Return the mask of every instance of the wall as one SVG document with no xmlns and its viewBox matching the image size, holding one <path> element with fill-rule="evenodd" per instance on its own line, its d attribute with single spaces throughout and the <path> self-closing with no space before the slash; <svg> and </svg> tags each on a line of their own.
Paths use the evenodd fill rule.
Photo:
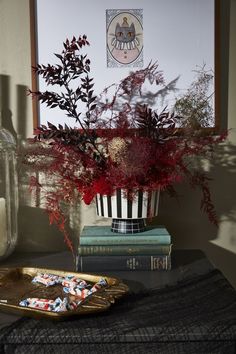
<svg viewBox="0 0 236 354">
<path fill-rule="evenodd" d="M 175 248 L 199 248 L 204 250 L 213 263 L 222 270 L 231 283 L 236 287 L 236 276 L 234 271 L 236 264 L 236 235 L 235 231 L 236 215 L 235 167 L 236 145 L 236 104 L 235 99 L 236 71 L 234 67 L 236 56 L 236 0 L 231 0 L 230 25 L 230 47 L 228 93 L 227 97 L 227 87 L 223 86 L 222 95 L 224 94 L 226 105 L 223 105 L 222 114 L 228 116 L 228 127 L 232 129 L 227 144 L 219 149 L 219 152 L 213 164 L 209 166 L 209 173 L 213 180 L 211 187 L 216 208 L 220 217 L 220 225 L 218 229 L 211 225 L 199 209 L 200 197 L 197 191 L 193 191 L 183 185 L 178 187 L 180 197 L 178 202 L 162 196 L 160 204 L 160 214 L 158 222 L 166 225 L 173 237 Z M 27 87 L 31 87 L 30 58 L 30 32 L 28 0 L 0 0 L 0 80 L 2 89 L 0 99 L 5 125 L 15 134 L 23 137 L 32 136 L 32 122 L 31 99 L 25 95 Z M 33 207 L 29 204 L 24 203 L 26 190 L 21 199 L 19 226 L 19 244 L 18 249 L 28 251 L 51 250 L 59 250 L 65 248 L 62 238 L 59 232 L 49 225 L 44 211 Z M 90 224 L 96 222 L 94 207 L 82 208 L 78 211 L 82 220 L 80 227 L 85 223 Z M 222 64 L 227 70 L 227 55 Z M 223 38 L 223 44 L 227 43 L 227 38 Z M 226 49 L 222 47 L 222 57 Z M 222 1 L 224 5 L 229 1 Z M 227 83 L 225 79 L 222 84 Z"/>
<path fill-rule="evenodd" d="M 9 0 L 0 0 L 0 74 L 1 92 L 0 97 L 1 109 L 6 124 L 13 134 L 19 134 L 24 137 L 29 136 L 32 132 L 31 105 L 31 101 L 30 97 L 26 97 L 26 90 L 29 86 L 31 82 L 31 72 L 29 68 L 31 67 L 30 46 L 29 17 L 28 0 L 19 1 Z"/>
<path fill-rule="evenodd" d="M 218 209 L 221 213 L 221 221 L 219 230 L 216 236 L 210 243 L 206 245 L 206 249 L 209 256 L 220 268 L 236 288 L 236 275 L 234 270 L 236 263 L 236 192 L 235 188 L 236 172 L 236 103 L 235 99 L 236 85 L 236 72 L 235 68 L 236 56 L 236 0 L 231 0 L 230 5 L 230 25 L 229 48 L 229 64 L 228 87 L 228 127 L 230 130 L 228 143 L 224 150 L 222 155 L 218 159 L 218 164 L 216 163 L 213 171 L 214 185 L 215 183 L 214 189 L 218 206 Z M 224 43 L 222 46 L 222 51 L 224 51 Z"/>
</svg>

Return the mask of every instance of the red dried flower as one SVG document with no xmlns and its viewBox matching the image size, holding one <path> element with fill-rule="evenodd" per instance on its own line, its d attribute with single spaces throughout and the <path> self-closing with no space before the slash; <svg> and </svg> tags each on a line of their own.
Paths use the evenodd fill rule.
<svg viewBox="0 0 236 354">
<path fill-rule="evenodd" d="M 34 149 L 30 148 L 25 155 L 25 164 L 31 164 L 30 160 L 34 158 L 34 168 L 43 171 L 50 176 L 57 178 L 57 182 L 54 186 L 54 191 L 46 193 L 48 211 L 51 223 L 56 223 L 63 232 L 68 246 L 73 249 L 66 228 L 65 218 L 61 206 L 62 202 L 70 203 L 78 201 L 78 193 L 86 204 L 90 204 L 97 193 L 111 195 L 116 188 L 139 189 L 148 191 L 159 188 L 166 191 L 171 195 L 175 195 L 173 184 L 187 179 L 192 187 L 199 186 L 203 194 L 201 207 L 208 215 L 211 222 L 216 223 L 216 216 L 210 196 L 208 181 L 204 173 L 194 170 L 189 162 L 195 156 L 208 157 L 212 152 L 215 145 L 221 143 L 226 137 L 226 133 L 219 136 L 209 135 L 201 135 L 196 127 L 204 126 L 204 116 L 207 123 L 211 117 L 212 112 L 208 100 L 208 84 L 211 76 L 200 72 L 200 79 L 192 85 L 187 94 L 176 102 L 176 114 L 163 109 L 158 112 L 153 110 L 143 102 L 136 100 L 137 96 L 142 98 L 142 86 L 147 79 L 151 84 L 164 85 L 163 73 L 158 70 L 158 63 L 150 64 L 145 68 L 132 73 L 117 85 L 112 85 L 104 90 L 98 97 L 94 96 L 93 85 L 93 79 L 89 77 L 90 69 L 90 62 L 86 55 L 80 55 L 81 49 L 88 44 L 86 36 L 80 36 L 77 41 L 75 37 L 70 41 L 66 40 L 62 53 L 56 55 L 60 65 L 38 65 L 34 69 L 37 75 L 41 75 L 48 84 L 63 87 L 65 92 L 57 93 L 48 91 L 42 92 L 29 92 L 41 102 L 52 108 L 58 107 L 66 112 L 69 118 L 73 118 L 80 124 L 80 128 L 74 129 L 66 125 L 56 127 L 50 123 L 46 126 L 40 126 L 35 130 Z M 195 89 L 201 104 L 191 104 L 191 100 L 195 99 L 194 95 Z M 31 187 L 42 188 L 35 179 L 31 177 Z M 85 113 L 80 112 L 78 103 L 83 103 L 85 107 Z M 76 91 L 70 84 L 76 80 Z M 46 148 L 40 145 L 44 141 L 48 142 Z M 113 92 L 111 99 L 108 95 L 111 88 Z M 179 127 L 183 128 L 180 135 Z"/>
</svg>

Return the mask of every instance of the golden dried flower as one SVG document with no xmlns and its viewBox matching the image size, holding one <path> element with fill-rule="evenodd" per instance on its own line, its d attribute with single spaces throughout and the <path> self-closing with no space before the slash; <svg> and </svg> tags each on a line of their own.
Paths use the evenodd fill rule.
<svg viewBox="0 0 236 354">
<path fill-rule="evenodd" d="M 123 158 L 123 157 L 127 150 L 127 143 L 124 139 L 119 137 L 115 137 L 109 142 L 108 147 L 108 151 L 111 159 L 115 162 L 120 163 Z"/>
</svg>

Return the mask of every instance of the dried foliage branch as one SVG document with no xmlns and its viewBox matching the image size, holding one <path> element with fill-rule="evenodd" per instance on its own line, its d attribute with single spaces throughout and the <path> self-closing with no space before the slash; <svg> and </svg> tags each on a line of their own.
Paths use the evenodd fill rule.
<svg viewBox="0 0 236 354">
<path fill-rule="evenodd" d="M 175 183 L 186 180 L 192 187 L 199 187 L 202 191 L 202 202 L 201 207 L 207 214 L 211 222 L 218 224 L 208 185 L 208 178 L 205 173 L 194 169 L 191 162 L 196 157 L 212 158 L 214 147 L 226 138 L 226 133 L 219 136 L 210 135 L 201 135 L 198 128 L 207 126 L 212 118 L 212 107 L 210 103 L 209 86 L 213 76 L 203 69 L 198 72 L 197 77 L 184 95 L 176 100 L 174 111 L 169 111 L 166 106 L 158 111 L 152 109 L 148 104 L 148 97 L 142 95 L 143 85 L 147 82 L 158 87 L 159 95 L 167 87 L 164 82 L 163 73 L 159 71 L 157 62 L 151 63 L 144 69 L 132 72 L 118 83 L 104 89 L 100 95 L 96 96 L 93 88 L 94 84 L 90 74 L 90 60 L 80 52 L 88 43 L 86 35 L 77 38 L 73 37 L 71 41 L 66 40 L 61 54 L 54 54 L 61 64 L 54 65 L 37 65 L 34 69 L 35 73 L 43 78 L 49 86 L 59 86 L 62 92 L 46 91 L 29 93 L 51 109 L 60 108 L 68 117 L 79 123 L 80 128 L 72 128 L 67 125 L 57 127 L 50 123 L 38 127 L 35 131 L 35 137 L 32 142 L 36 149 L 29 148 L 24 154 L 24 163 L 31 166 L 33 160 L 38 161 L 33 168 L 41 168 L 49 176 L 56 174 L 58 178 L 53 190 L 47 193 L 47 208 L 51 222 L 55 222 L 64 233 L 69 247 L 71 247 L 65 227 L 65 216 L 61 207 L 62 202 L 72 203 L 81 198 L 89 205 L 97 193 L 112 195 L 116 188 L 150 191 L 159 188 L 172 196 L 176 196 Z M 43 150 L 41 145 L 46 143 L 47 149 Z M 177 81 L 173 81 L 174 89 Z M 84 104 L 85 110 L 81 108 Z"/>
</svg>

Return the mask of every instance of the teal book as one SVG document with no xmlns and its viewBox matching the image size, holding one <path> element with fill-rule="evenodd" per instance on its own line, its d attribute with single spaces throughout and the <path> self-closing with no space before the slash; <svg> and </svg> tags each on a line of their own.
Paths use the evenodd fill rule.
<svg viewBox="0 0 236 354">
<path fill-rule="evenodd" d="M 78 267 L 77 271 L 82 272 L 96 272 L 119 271 L 154 271 L 171 270 L 171 255 L 153 255 L 139 256 L 134 256 L 78 256 L 77 268 Z"/>
<path fill-rule="evenodd" d="M 116 233 L 112 232 L 110 226 L 85 226 L 82 231 L 80 238 L 80 246 L 85 245 L 98 245 L 102 246 L 109 245 L 131 245 L 135 244 L 144 245 L 148 244 L 171 245 L 171 236 L 168 232 L 166 228 L 162 226 L 149 227 L 143 232 L 138 233 L 134 234 L 124 234 Z"/>
<path fill-rule="evenodd" d="M 82 231 L 81 236 L 92 236 L 90 237 L 99 236 L 103 237 L 108 236 L 113 236 L 120 237 L 118 236 L 122 234 L 112 232 L 110 226 L 84 226 Z M 160 235 L 169 235 L 169 233 L 165 227 L 161 225 L 156 225 L 158 226 L 147 226 L 145 231 L 144 231 L 140 233 L 132 234 L 136 236 L 141 235 L 148 236 L 155 235 L 153 236 Z"/>
<path fill-rule="evenodd" d="M 82 255 L 86 256 L 91 255 L 97 256 L 110 255 L 151 255 L 155 254 L 162 255 L 168 255 L 171 253 L 171 249 L 172 245 L 167 245 L 151 244 L 153 245 L 146 244 L 136 245 L 138 244 L 124 245 L 119 244 L 117 245 L 83 245 L 79 246 L 78 250 L 78 254 L 82 256 Z"/>
</svg>

